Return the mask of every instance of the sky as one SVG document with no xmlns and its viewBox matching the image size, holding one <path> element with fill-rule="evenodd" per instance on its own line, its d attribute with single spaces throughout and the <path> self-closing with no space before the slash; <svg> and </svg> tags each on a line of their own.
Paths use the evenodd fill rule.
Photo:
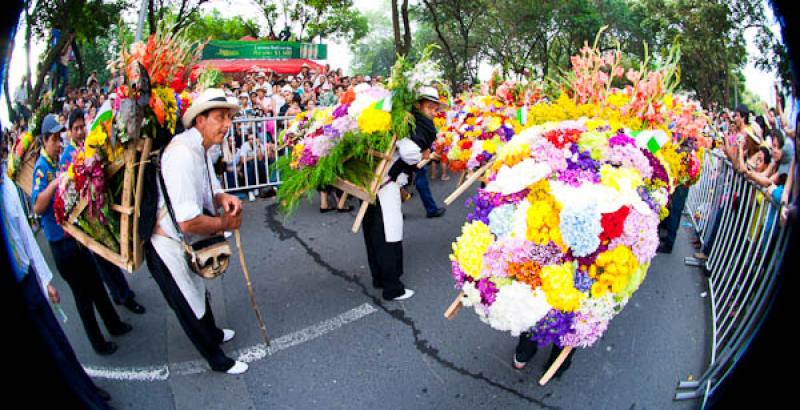
<svg viewBox="0 0 800 410">
<path fill-rule="evenodd" d="M 240 16 L 246 18 L 253 18 L 255 14 L 256 19 L 262 26 L 266 28 L 266 21 L 260 13 L 253 13 L 255 3 L 251 0 L 214 0 L 201 6 L 203 11 L 209 11 L 213 8 L 218 10 L 226 17 Z M 776 79 L 775 75 L 758 70 L 752 63 L 748 63 L 744 71 L 746 82 L 746 87 L 771 105 L 775 104 L 772 85 Z M 24 52 L 24 28 L 19 27 L 12 60 L 9 66 L 9 90 L 12 95 L 20 83 L 25 71 Z M 340 41 L 327 42 L 329 59 L 326 61 L 333 69 L 342 68 L 348 73 L 353 58 L 353 54 L 348 45 Z M 372 11 L 377 11 L 384 5 L 386 1 L 366 0 L 354 0 L 355 7 L 363 12 Z M 44 50 L 44 44 L 40 42 L 32 44 L 31 63 L 32 71 L 38 61 L 38 57 Z M 0 94 L 0 121 L 4 124 L 8 124 L 8 113 L 5 102 L 5 97 Z M 754 31 L 750 30 L 745 33 L 749 54 L 753 56 L 757 51 L 753 41 Z M 479 71 L 479 79 L 484 80 L 488 79 L 492 68 L 484 64 Z M 772 28 L 774 32 L 779 34 L 779 28 L 772 17 L 771 10 L 767 5 L 767 12 L 769 19 L 773 21 Z M 129 21 L 136 21 L 136 12 L 131 12 L 125 19 Z M 411 0 L 412 5 L 417 1 Z"/>
</svg>

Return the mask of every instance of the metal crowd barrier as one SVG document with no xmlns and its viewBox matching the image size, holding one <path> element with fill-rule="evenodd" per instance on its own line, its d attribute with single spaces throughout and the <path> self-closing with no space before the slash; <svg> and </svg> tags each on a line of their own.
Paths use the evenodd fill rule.
<svg viewBox="0 0 800 410">
<path fill-rule="evenodd" d="M 760 328 L 769 308 L 790 234 L 789 229 L 780 225 L 780 205 L 762 188 L 735 171 L 732 165 L 722 154 L 715 152 L 705 156 L 703 172 L 699 181 L 691 188 L 687 201 L 687 210 L 708 258 L 704 264 L 693 257 L 685 258 L 688 265 L 703 266 L 708 276 L 712 321 L 711 360 L 704 374 L 697 380 L 679 382 L 675 400 L 702 399 L 702 408 L 706 407 L 709 399 L 734 369 Z"/>
<path fill-rule="evenodd" d="M 249 191 L 281 184 L 280 173 L 277 166 L 277 161 L 280 157 L 292 154 L 287 148 L 278 150 L 277 137 L 283 131 L 294 117 L 289 115 L 279 117 L 241 118 L 233 120 L 233 125 L 224 139 L 220 159 L 223 163 L 221 178 L 223 189 L 227 192 L 240 191 Z"/>
</svg>

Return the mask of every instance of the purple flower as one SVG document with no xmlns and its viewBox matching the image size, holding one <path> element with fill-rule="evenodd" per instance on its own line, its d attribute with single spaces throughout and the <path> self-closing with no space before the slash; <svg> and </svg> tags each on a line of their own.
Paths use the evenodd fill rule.
<svg viewBox="0 0 800 410">
<path fill-rule="evenodd" d="M 631 137 L 621 132 L 619 133 L 609 139 L 609 146 L 613 147 L 614 146 L 619 146 L 630 145 L 635 146 L 635 140 Z"/>
<path fill-rule="evenodd" d="M 560 264 L 563 260 L 561 249 L 554 242 L 550 241 L 547 245 L 532 244 L 529 252 L 529 256 L 531 260 L 542 266 Z"/>
<path fill-rule="evenodd" d="M 539 347 L 545 347 L 551 343 L 555 343 L 559 347 L 564 347 L 561 343 L 561 337 L 573 332 L 572 328 L 572 324 L 575 314 L 571 312 L 562 312 L 553 308 L 548 314 L 537 323 L 531 330 L 533 341 L 537 342 Z"/>
<path fill-rule="evenodd" d="M 641 149 L 642 152 L 648 160 L 653 170 L 652 174 L 651 179 L 658 179 L 666 183 L 669 187 L 669 180 L 668 175 L 666 171 L 659 161 L 652 153 L 645 149 Z"/>
<path fill-rule="evenodd" d="M 348 110 L 350 105 L 348 104 L 346 105 L 340 105 L 333 111 L 333 115 L 334 119 L 347 115 Z"/>
<path fill-rule="evenodd" d="M 452 274 L 455 280 L 457 289 L 461 289 L 466 279 L 466 275 L 460 267 L 457 261 L 451 261 L 451 268 Z"/>
<path fill-rule="evenodd" d="M 575 288 L 582 292 L 589 292 L 594 282 L 589 276 L 588 273 L 580 269 L 576 269 L 574 279 Z"/>
<path fill-rule="evenodd" d="M 483 304 L 490 305 L 495 301 L 498 290 L 494 283 L 487 278 L 482 278 L 484 279 L 479 280 L 476 287 L 479 291 L 481 295 L 481 300 Z"/>
</svg>

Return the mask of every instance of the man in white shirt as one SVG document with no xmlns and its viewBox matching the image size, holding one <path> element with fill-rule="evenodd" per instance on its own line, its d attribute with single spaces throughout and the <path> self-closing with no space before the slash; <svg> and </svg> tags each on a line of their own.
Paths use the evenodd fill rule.
<svg viewBox="0 0 800 410">
<path fill-rule="evenodd" d="M 232 339 L 235 334 L 234 330 L 217 328 L 210 307 L 204 279 L 192 272 L 187 262 L 177 229 L 181 230 L 186 241 L 190 244 L 208 237 L 239 228 L 242 216 L 241 202 L 238 198 L 223 192 L 217 178 L 212 175 L 212 166 L 206 153 L 212 146 L 221 144 L 232 126 L 232 117 L 239 108 L 237 104 L 227 100 L 222 90 L 212 88 L 204 91 L 192 104 L 182 118 L 186 131 L 174 137 L 162 154 L 161 165 L 161 174 L 166 192 L 159 188 L 159 218 L 153 234 L 146 244 L 146 257 L 149 270 L 189 338 L 213 370 L 233 374 L 241 374 L 247 370 L 247 364 L 230 359 L 219 346 Z M 169 201 L 174 212 L 174 222 L 167 211 L 165 195 L 169 196 Z M 218 214 L 218 208 L 222 208 L 222 215 Z"/>
</svg>

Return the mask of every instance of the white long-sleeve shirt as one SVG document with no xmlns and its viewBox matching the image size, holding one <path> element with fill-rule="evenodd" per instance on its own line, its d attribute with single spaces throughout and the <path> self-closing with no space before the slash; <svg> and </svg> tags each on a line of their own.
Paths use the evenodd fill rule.
<svg viewBox="0 0 800 410">
<path fill-rule="evenodd" d="M 47 285 L 51 282 L 53 275 L 45 260 L 40 248 L 30 227 L 15 184 L 7 175 L 4 165 L 2 169 L 2 193 L 2 219 L 9 243 L 10 255 L 13 259 L 12 264 L 22 272 L 27 273 L 32 266 L 38 277 L 38 281 L 44 293 L 47 294 Z"/>
</svg>

